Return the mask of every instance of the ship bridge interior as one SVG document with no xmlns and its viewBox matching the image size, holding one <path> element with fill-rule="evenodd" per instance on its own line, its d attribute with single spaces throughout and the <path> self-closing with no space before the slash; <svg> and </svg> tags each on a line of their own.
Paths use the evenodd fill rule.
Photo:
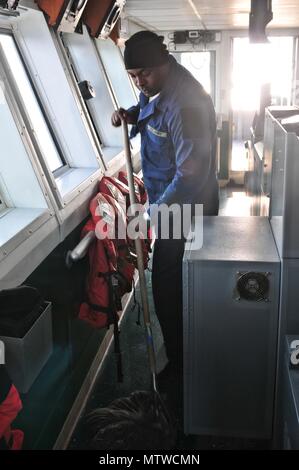
<svg viewBox="0 0 299 470">
<path fill-rule="evenodd" d="M 184 341 L 183 404 L 178 404 L 175 391 L 169 404 L 180 428 L 175 449 L 267 449 L 299 449 L 299 291 L 298 287 L 299 257 L 298 179 L 299 173 L 299 0 L 210 0 L 100 0 L 64 1 L 32 0 L 0 1 L 0 372 L 5 368 L 22 401 L 22 408 L 10 426 L 25 433 L 22 448 L 26 450 L 89 450 L 88 433 L 83 425 L 86 414 L 136 390 L 151 390 L 151 384 L 138 271 L 134 272 L 133 282 L 121 297 L 118 309 L 118 327 L 84 321 L 81 314 L 91 267 L 91 249 L 96 243 L 94 234 L 86 236 L 86 224 L 92 216 L 92 205 L 105 178 L 122 178 L 126 170 L 126 145 L 121 127 L 112 127 L 111 116 L 117 109 L 138 106 L 139 92 L 124 65 L 125 42 L 138 31 L 151 31 L 163 37 L 169 53 L 201 83 L 213 101 L 217 123 L 216 167 L 220 198 L 219 216 L 203 218 L 203 247 L 186 246 L 183 262 L 183 329 Z M 168 363 L 152 296 L 151 252 L 146 277 L 158 373 Z M 141 137 L 138 132 L 130 141 L 129 151 L 136 180 L 142 183 Z M 34 310 L 26 311 L 26 294 L 35 296 Z M 0 451 L 1 447 L 1 393 L 0 388 Z M 119 355 L 122 360 L 122 382 L 119 371 Z M 113 352 L 119 339 L 120 351 Z"/>
</svg>

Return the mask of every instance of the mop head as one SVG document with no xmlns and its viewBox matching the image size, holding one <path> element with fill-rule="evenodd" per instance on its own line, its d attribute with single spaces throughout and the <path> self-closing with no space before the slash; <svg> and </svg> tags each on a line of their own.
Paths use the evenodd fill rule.
<svg viewBox="0 0 299 470">
<path fill-rule="evenodd" d="M 129 397 L 117 399 L 111 403 L 108 407 L 95 409 L 85 418 L 84 429 L 87 440 L 87 449 L 92 450 L 168 450 L 174 448 L 176 440 L 176 432 L 175 427 L 159 395 L 151 392 L 142 391 L 138 391 L 131 394 Z"/>
</svg>

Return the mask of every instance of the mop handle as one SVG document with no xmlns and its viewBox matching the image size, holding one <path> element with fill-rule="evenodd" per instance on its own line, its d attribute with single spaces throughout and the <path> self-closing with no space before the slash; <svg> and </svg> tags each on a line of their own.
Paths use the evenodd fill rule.
<svg viewBox="0 0 299 470">
<path fill-rule="evenodd" d="M 151 330 L 150 315 L 148 298 L 143 258 L 143 253 L 140 236 L 135 239 L 135 246 L 137 257 L 137 263 L 139 275 L 140 288 L 144 320 L 147 336 L 147 344 L 151 371 L 154 375 L 156 372 L 156 366 L 152 334 Z M 127 176 L 129 189 L 130 203 L 132 205 L 136 204 L 136 200 L 131 155 L 130 144 L 128 134 L 128 126 L 126 121 L 122 118 L 122 124 L 124 141 L 126 164 Z"/>
</svg>

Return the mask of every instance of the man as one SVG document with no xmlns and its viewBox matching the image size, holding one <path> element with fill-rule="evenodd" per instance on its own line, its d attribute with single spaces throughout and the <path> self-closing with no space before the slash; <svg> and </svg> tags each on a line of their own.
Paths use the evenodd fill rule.
<svg viewBox="0 0 299 470">
<path fill-rule="evenodd" d="M 141 152 L 144 183 L 148 193 L 150 204 L 192 204 L 203 204 L 204 215 L 218 215 L 218 185 L 216 177 L 216 126 L 215 113 L 211 98 L 187 70 L 176 62 L 163 43 L 163 38 L 149 31 L 142 31 L 133 35 L 125 44 L 124 60 L 126 68 L 140 92 L 139 104 L 127 110 L 121 109 L 112 114 L 112 125 L 121 126 L 121 118 L 134 125 L 131 136 L 141 133 Z M 153 259 L 152 285 L 155 308 L 163 333 L 169 363 L 164 373 L 165 377 L 182 372 L 182 261 L 184 250 L 184 238 L 164 240 L 158 237 L 155 243 Z"/>
</svg>

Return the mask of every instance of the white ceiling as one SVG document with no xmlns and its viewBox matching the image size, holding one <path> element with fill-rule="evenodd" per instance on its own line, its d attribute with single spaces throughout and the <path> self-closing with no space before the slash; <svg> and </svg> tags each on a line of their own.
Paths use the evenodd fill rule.
<svg viewBox="0 0 299 470">
<path fill-rule="evenodd" d="M 148 29 L 164 31 L 169 30 L 203 29 L 205 27 L 208 29 L 219 29 L 217 30 L 247 28 L 249 23 L 250 0 L 127 0 L 124 13 L 125 17 Z M 274 27 L 299 27 L 299 0 L 272 0 L 273 19 L 269 26 Z"/>
</svg>

